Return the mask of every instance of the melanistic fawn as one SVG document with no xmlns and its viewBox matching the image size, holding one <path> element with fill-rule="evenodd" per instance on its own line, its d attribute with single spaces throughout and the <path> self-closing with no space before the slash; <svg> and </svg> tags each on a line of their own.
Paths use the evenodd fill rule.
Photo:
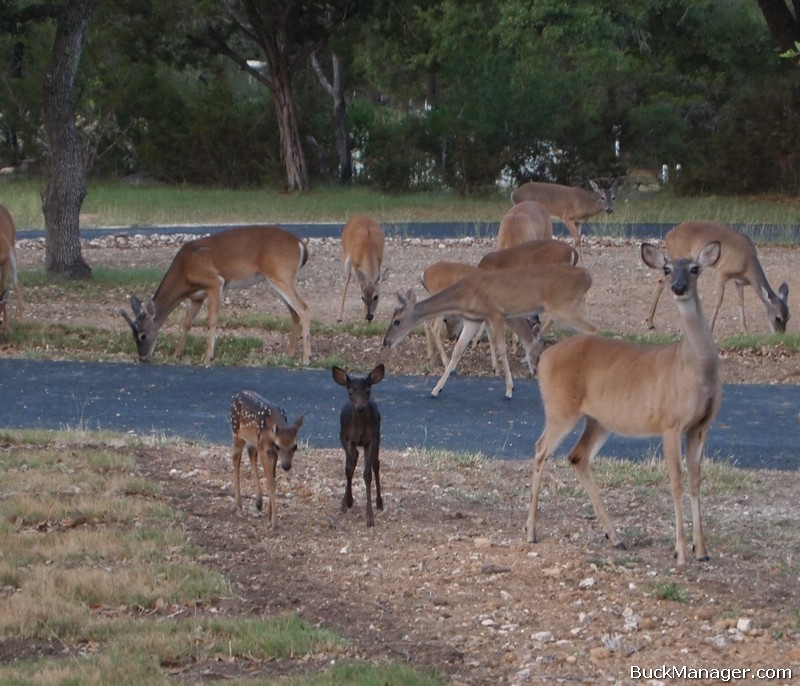
<svg viewBox="0 0 800 686">
<path fill-rule="evenodd" d="M 364 448 L 364 469 L 363 474 L 366 490 L 366 522 L 368 527 L 374 526 L 374 518 L 371 500 L 371 482 L 374 473 L 376 488 L 376 508 L 383 511 L 379 472 L 380 468 L 379 457 L 381 416 L 376 403 L 370 399 L 371 387 L 384 379 L 385 370 L 383 364 L 379 364 L 366 377 L 352 376 L 337 366 L 332 367 L 332 377 L 336 383 L 347 388 L 350 400 L 342 409 L 340 417 L 340 440 L 346 455 L 346 487 L 340 510 L 345 513 L 353 505 L 352 480 L 359 456 L 358 447 Z"/>
<path fill-rule="evenodd" d="M 306 414 L 302 414 L 289 426 L 285 411 L 280 407 L 265 400 L 254 391 L 245 390 L 238 393 L 233 397 L 230 410 L 233 445 L 232 459 L 235 477 L 235 497 L 237 508 L 242 509 L 240 485 L 240 468 L 243 449 L 246 445 L 256 486 L 257 497 L 256 506 L 260 512 L 263 506 L 263 495 L 259 477 L 257 459 L 260 458 L 267 479 L 268 511 L 272 529 L 276 529 L 277 523 L 275 500 L 275 478 L 278 459 L 286 472 L 291 468 L 293 457 L 297 449 L 297 435 Z"/>
</svg>

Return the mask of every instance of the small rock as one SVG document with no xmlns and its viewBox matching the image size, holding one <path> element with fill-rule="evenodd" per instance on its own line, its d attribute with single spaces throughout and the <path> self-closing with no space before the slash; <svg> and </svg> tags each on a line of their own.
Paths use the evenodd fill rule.
<svg viewBox="0 0 800 686">
<path fill-rule="evenodd" d="M 755 627 L 754 621 L 750 618 L 739 618 L 736 625 L 736 629 L 743 633 L 747 633 L 753 630 Z"/>
<path fill-rule="evenodd" d="M 611 657 L 612 653 L 608 648 L 604 647 L 592 647 L 589 652 L 591 659 L 596 660 L 603 660 L 607 659 Z"/>
<path fill-rule="evenodd" d="M 582 580 L 581 580 L 579 584 L 579 588 L 583 589 L 587 589 L 592 588 L 595 584 L 595 579 L 592 577 L 588 577 Z"/>
<path fill-rule="evenodd" d="M 543 643 L 549 643 L 554 642 L 555 639 L 553 635 L 550 631 L 542 631 L 531 634 L 531 639 L 538 642 Z"/>
</svg>

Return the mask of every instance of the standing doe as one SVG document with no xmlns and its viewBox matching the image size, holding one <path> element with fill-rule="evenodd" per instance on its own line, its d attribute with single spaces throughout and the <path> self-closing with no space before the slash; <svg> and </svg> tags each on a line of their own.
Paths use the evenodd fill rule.
<svg viewBox="0 0 800 686">
<path fill-rule="evenodd" d="M 204 302 L 208 300 L 208 337 L 204 363 L 210 365 L 214 355 L 216 332 L 220 306 L 225 291 L 230 288 L 246 288 L 266 280 L 288 308 L 292 321 L 289 353 L 294 354 L 298 338 L 302 336 L 302 363 L 307 364 L 310 358 L 310 309 L 296 290 L 297 272 L 308 260 L 307 244 L 291 233 L 277 226 L 251 226 L 231 229 L 187 242 L 180 248 L 153 296 L 142 304 L 136 296 L 130 296 L 134 319 L 124 310 L 118 310 L 132 330 L 140 362 L 150 362 L 161 327 L 171 312 L 185 299 L 190 301 L 182 326 L 182 332 L 174 352 L 175 356 L 181 356 L 190 327 Z"/>
<path fill-rule="evenodd" d="M 363 477 L 366 489 L 366 523 L 369 528 L 375 525 L 371 499 L 371 482 L 374 473 L 376 488 L 376 507 L 379 511 L 383 510 L 379 473 L 380 469 L 379 457 L 381 416 L 376 403 L 370 398 L 372 386 L 384 379 L 385 369 L 383 364 L 378 364 L 366 377 L 352 376 L 337 366 L 332 367 L 332 377 L 336 383 L 347 388 L 349 401 L 342 409 L 340 417 L 340 440 L 346 456 L 345 474 L 346 478 L 346 486 L 340 509 L 344 512 L 353 506 L 352 480 L 357 464 L 359 455 L 358 448 L 364 448 L 364 464 Z"/>
<path fill-rule="evenodd" d="M 693 221 L 680 224 L 668 232 L 665 237 L 667 254 L 672 258 L 693 256 L 703 246 L 712 241 L 720 242 L 720 258 L 715 267 L 717 274 L 716 303 L 711 322 L 712 333 L 721 306 L 727 281 L 733 280 L 738 294 L 740 317 L 743 329 L 747 334 L 747 326 L 744 308 L 744 285 L 750 285 L 766 308 L 770 331 L 784 333 L 790 316 L 788 306 L 788 284 L 782 283 L 776 294 L 770 286 L 758 258 L 755 246 L 749 237 L 725 224 L 711 221 Z M 660 295 L 666 283 L 662 277 L 656 287 L 650 312 L 646 322 L 651 329 L 655 328 L 653 321 Z"/>
<path fill-rule="evenodd" d="M 365 309 L 365 320 L 372 321 L 380 296 L 380 282 L 386 271 L 381 272 L 384 247 L 384 232 L 376 221 L 367 215 L 357 214 L 350 218 L 344 227 L 341 238 L 343 267 L 345 274 L 342 297 L 337 321 L 343 320 L 346 295 L 352 272 L 356 275 Z"/>
<path fill-rule="evenodd" d="M 297 449 L 297 436 L 305 415 L 301 414 L 292 425 L 288 425 L 286 413 L 282 408 L 266 401 L 254 391 L 244 390 L 234 396 L 231 403 L 230 414 L 233 443 L 232 457 L 235 479 L 235 498 L 237 509 L 242 509 L 240 482 L 240 471 L 242 452 L 246 445 L 256 488 L 257 496 L 256 506 L 260 512 L 263 506 L 263 495 L 259 477 L 257 460 L 260 459 L 267 480 L 268 514 L 272 529 L 276 529 L 277 523 L 275 496 L 276 467 L 279 460 L 284 471 L 291 470 L 293 457 Z"/>
<path fill-rule="evenodd" d="M 525 201 L 537 201 L 552 215 L 561 219 L 574 239 L 575 247 L 580 250 L 581 238 L 581 224 L 601 212 L 611 213 L 618 188 L 618 180 L 615 180 L 609 188 L 601 188 L 593 179 L 590 183 L 595 195 L 591 194 L 581 188 L 542 182 L 528 182 L 518 187 L 512 192 L 511 199 L 514 205 Z"/>
<path fill-rule="evenodd" d="M 8 333 L 10 317 L 8 307 L 8 302 L 10 298 L 7 285 L 9 276 L 15 291 L 17 303 L 17 315 L 18 319 L 24 319 L 24 309 L 21 288 L 17 279 L 16 242 L 16 226 L 10 213 L 6 208 L 0 205 L 0 315 L 4 332 Z"/>
<path fill-rule="evenodd" d="M 649 267 L 662 270 L 678 309 L 684 339 L 667 345 L 646 345 L 588 335 L 574 336 L 547 349 L 541 356 L 539 367 L 539 384 L 545 412 L 545 428 L 537 442 L 532 471 L 531 497 L 527 528 L 527 542 L 535 542 L 538 499 L 547 460 L 581 419 L 586 419 L 583 432 L 568 458 L 589 498 L 607 536 L 615 546 L 624 548 L 591 475 L 590 463 L 611 432 L 632 436 L 661 435 L 675 513 L 675 551 L 678 564 L 686 564 L 686 545 L 682 512 L 681 441 L 684 436 L 693 529 L 694 554 L 698 560 L 708 560 L 701 522 L 700 501 L 700 464 L 708 429 L 719 408 L 721 395 L 717 353 L 709 326 L 702 312 L 697 292 L 697 281 L 701 270 L 718 263 L 721 243 L 715 241 L 704 246 L 695 259 L 681 258 L 670 260 L 653 245 L 642 244 L 642 259 Z"/>
</svg>

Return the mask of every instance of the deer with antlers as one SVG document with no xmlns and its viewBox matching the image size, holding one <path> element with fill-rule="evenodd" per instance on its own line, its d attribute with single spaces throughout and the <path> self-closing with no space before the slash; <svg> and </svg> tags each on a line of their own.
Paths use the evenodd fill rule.
<svg viewBox="0 0 800 686">
<path fill-rule="evenodd" d="M 545 413 L 545 427 L 537 443 L 532 469 L 531 498 L 527 526 L 527 541 L 535 543 L 538 500 L 547 460 L 581 419 L 586 419 L 583 432 L 568 458 L 591 501 L 596 514 L 612 544 L 624 547 L 591 475 L 590 463 L 611 432 L 632 436 L 661 435 L 675 513 L 675 552 L 678 564 L 685 565 L 687 556 L 682 509 L 681 442 L 684 437 L 693 529 L 694 554 L 698 560 L 708 559 L 700 513 L 700 464 L 708 429 L 720 406 L 721 393 L 717 352 L 709 326 L 702 312 L 697 292 L 697 280 L 702 270 L 715 265 L 720 257 L 720 243 L 715 241 L 704 246 L 694 258 L 668 259 L 655 245 L 642 244 L 642 260 L 650 267 L 661 270 L 678 309 L 683 339 L 668 345 L 648 345 L 579 334 L 552 346 L 541 355 L 539 366 L 539 382 Z"/>
<path fill-rule="evenodd" d="M 267 480 L 268 514 L 273 531 L 277 526 L 277 519 L 275 498 L 276 482 L 276 469 L 279 461 L 284 472 L 291 469 L 294 455 L 297 449 L 297 436 L 305 415 L 301 414 L 290 426 L 286 414 L 282 408 L 266 401 L 254 391 L 244 390 L 234 396 L 231 403 L 230 417 L 233 440 L 232 460 L 234 467 L 235 499 L 237 509 L 242 510 L 240 483 L 240 469 L 243 450 L 246 446 L 256 486 L 256 508 L 261 512 L 263 505 L 263 495 L 258 472 L 258 459 L 260 459 Z"/>
<path fill-rule="evenodd" d="M 337 321 L 343 320 L 346 295 L 352 274 L 356 275 L 365 309 L 365 319 L 372 322 L 380 297 L 380 282 L 385 273 L 381 271 L 385 239 L 383 230 L 375 220 L 367 215 L 357 214 L 350 218 L 343 229 L 341 240 L 343 266 L 345 277 L 341 302 Z"/>
<path fill-rule="evenodd" d="M 204 363 L 209 366 L 213 358 L 219 310 L 224 292 L 230 288 L 246 288 L 266 280 L 288 308 L 293 323 L 289 348 L 290 354 L 294 354 L 298 339 L 302 338 L 302 363 L 307 364 L 310 358 L 310 309 L 296 290 L 297 271 L 306 263 L 309 254 L 306 244 L 295 235 L 277 226 L 251 226 L 231 229 L 188 242 L 180 248 L 153 296 L 143 305 L 136 296 L 131 296 L 132 317 L 124 310 L 118 310 L 132 329 L 140 362 L 149 362 L 155 347 L 159 331 L 170 313 L 184 300 L 190 300 L 182 325 L 182 332 L 174 353 L 177 357 L 182 354 L 188 332 L 202 304 L 208 300 L 208 337 Z"/>
<path fill-rule="evenodd" d="M 609 188 L 602 188 L 593 179 L 590 183 L 594 194 L 588 192 L 581 188 L 543 182 L 529 182 L 521 185 L 513 191 L 511 197 L 512 203 L 516 204 L 526 201 L 535 201 L 541 204 L 551 215 L 561 219 L 573 238 L 575 246 L 580 251 L 581 239 L 581 224 L 601 212 L 613 213 L 613 205 L 618 189 L 618 180 L 615 180 Z"/>
<path fill-rule="evenodd" d="M 502 363 L 505 380 L 505 398 L 512 398 L 513 383 L 506 353 L 504 327 L 507 323 L 527 347 L 526 357 L 532 376 L 536 374 L 532 353 L 535 346 L 537 359 L 542 346 L 539 331 L 534 335 L 525 318 L 545 311 L 549 319 L 542 331 L 554 321 L 560 321 L 582 331 L 593 332 L 597 329 L 581 316 L 587 290 L 591 284 L 591 277 L 586 269 L 564 264 L 550 264 L 533 271 L 527 267 L 517 267 L 487 272 L 481 270 L 465 277 L 452 286 L 425 300 L 417 302 L 413 290 L 397 295 L 400 304 L 394 313 L 384 339 L 384 346 L 394 348 L 421 321 L 447 314 L 460 315 L 464 320 L 464 327 L 449 364 L 432 392 L 433 397 L 438 395 L 483 321 L 487 322 L 491 339 Z"/>
<path fill-rule="evenodd" d="M 768 323 L 771 331 L 784 333 L 790 316 L 788 305 L 788 284 L 782 283 L 776 294 L 771 287 L 758 258 L 755 246 L 748 236 L 723 223 L 708 221 L 693 221 L 680 224 L 668 232 L 665 237 L 667 254 L 672 258 L 692 256 L 703 246 L 712 241 L 718 241 L 721 247 L 719 260 L 714 266 L 717 273 L 716 302 L 711 322 L 712 333 L 722 304 L 727 282 L 732 280 L 736 287 L 739 303 L 739 310 L 743 331 L 748 333 L 744 307 L 744 286 L 750 285 L 766 308 Z M 665 285 L 663 277 L 656 286 L 649 315 L 645 321 L 650 329 L 655 328 L 654 318 L 660 296 Z"/>
<path fill-rule="evenodd" d="M 10 212 L 0 204 L 0 317 L 2 317 L 2 326 L 5 333 L 9 332 L 10 322 L 8 303 L 10 298 L 8 285 L 9 280 L 15 291 L 17 306 L 17 316 L 20 320 L 24 319 L 24 308 L 21 288 L 18 281 L 17 272 L 16 247 L 16 227 Z"/>
</svg>

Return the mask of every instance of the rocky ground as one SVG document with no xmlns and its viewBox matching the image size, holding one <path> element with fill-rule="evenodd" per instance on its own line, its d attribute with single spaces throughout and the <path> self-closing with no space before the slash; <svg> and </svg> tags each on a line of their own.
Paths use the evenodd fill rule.
<svg viewBox="0 0 800 686">
<path fill-rule="evenodd" d="M 523 543 L 530 482 L 528 464 L 419 454 L 412 451 L 383 453 L 381 472 L 386 506 L 370 530 L 364 524 L 364 485 L 355 486 L 355 509 L 342 515 L 343 457 L 339 450 L 297 454 L 292 472 L 278 475 L 279 530 L 272 533 L 247 496 L 243 514 L 234 509 L 228 447 L 175 444 L 140 450 L 140 471 L 163 484 L 165 498 L 186 514 L 185 528 L 202 552 L 200 560 L 234 578 L 236 595 L 214 611 L 260 613 L 298 612 L 310 622 L 334 629 L 352 640 L 344 655 L 307 656 L 308 668 L 351 656 L 375 660 L 394 658 L 441 672 L 453 684 L 682 683 L 666 674 L 636 681 L 634 668 L 793 669 L 794 678 L 784 676 L 768 683 L 794 684 L 800 671 L 800 511 L 797 473 L 751 472 L 725 476 L 708 469 L 704 485 L 704 521 L 712 561 L 676 568 L 673 557 L 674 514 L 662 468 L 643 473 L 598 464 L 597 478 L 628 550 L 611 549 L 594 519 L 589 503 L 564 460 L 553 460 L 543 489 L 538 545 Z M 641 264 L 636 243 L 591 238 L 583 254 L 594 279 L 585 316 L 604 331 L 645 333 L 644 321 L 657 275 Z M 394 239 L 387 244 L 385 265 L 391 268 L 377 319 L 387 321 L 395 289 L 417 288 L 422 267 L 442 258 L 476 262 L 491 246 L 481 240 L 418 241 Z M 439 373 L 427 363 L 423 336 L 412 336 L 390 355 L 382 349 L 379 339 L 342 334 L 312 340 L 314 356 L 341 354 L 354 369 L 367 369 L 384 360 L 390 373 Z M 115 290 L 94 302 L 70 302 L 50 286 L 26 289 L 28 318 L 125 327 L 117 311 L 128 295 Z M 311 259 L 300 275 L 299 288 L 319 321 L 334 324 L 342 280 L 338 241 L 311 241 Z M 721 367 L 725 383 L 799 383 L 800 354 L 766 347 L 722 356 Z M 167 267 L 178 246 L 157 240 L 105 240 L 84 248 L 91 265 Z M 793 295 L 800 289 L 796 249 L 762 247 L 761 258 L 773 288 L 786 280 Z M 274 664 L 249 662 L 245 664 L 187 665 L 181 676 L 192 680 L 241 674 L 276 676 Z M 224 307 L 230 312 L 284 312 L 266 288 L 231 294 Z M 719 337 L 740 331 L 731 286 L 716 329 Z M 766 331 L 764 308 L 750 290 L 745 293 L 750 330 Z M 484 349 L 466 354 L 460 373 L 491 374 Z M 41 266 L 42 250 L 36 243 L 23 242 L 18 251 L 22 270 Z M 660 331 L 676 331 L 673 305 L 665 298 L 657 319 Z M 708 311 L 713 301 L 713 278 L 704 277 L 701 297 Z M 267 348 L 285 348 L 286 334 L 263 334 Z M 360 317 L 361 305 L 353 289 L 348 300 L 347 318 Z M 244 494 L 254 489 L 245 469 Z M 711 677 L 693 683 L 720 683 Z M 800 316 L 788 325 L 796 332 Z"/>
</svg>

